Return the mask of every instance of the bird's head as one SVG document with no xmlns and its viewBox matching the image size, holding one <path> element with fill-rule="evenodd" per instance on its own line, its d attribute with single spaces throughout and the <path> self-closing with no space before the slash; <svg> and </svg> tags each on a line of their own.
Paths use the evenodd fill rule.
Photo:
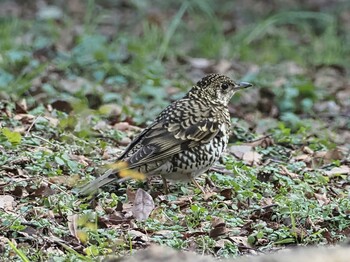
<svg viewBox="0 0 350 262">
<path fill-rule="evenodd" d="M 203 78 L 199 81 L 197 83 L 189 92 L 186 96 L 192 96 L 207 99 L 209 99 L 214 102 L 222 104 L 227 106 L 232 96 L 239 90 L 252 86 L 252 84 L 245 82 L 236 83 L 231 79 L 225 75 L 217 74 L 209 74 Z"/>
</svg>

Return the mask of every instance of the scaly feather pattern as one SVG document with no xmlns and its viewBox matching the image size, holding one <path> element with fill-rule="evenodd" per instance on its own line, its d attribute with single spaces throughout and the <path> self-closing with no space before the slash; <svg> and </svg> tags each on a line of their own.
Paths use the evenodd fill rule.
<svg viewBox="0 0 350 262">
<path fill-rule="evenodd" d="M 176 101 L 171 104 L 162 111 L 156 119 L 131 142 L 119 158 L 119 161 L 125 161 L 129 168 L 145 174 L 146 176 L 161 175 L 164 179 L 177 180 L 190 180 L 208 170 L 225 149 L 228 142 L 230 127 L 230 118 L 227 106 L 233 94 L 239 90 L 251 86 L 249 83 L 236 83 L 226 76 L 218 74 L 210 74 L 205 77 L 196 84 L 183 98 Z M 82 194 L 90 194 L 102 186 L 118 179 L 118 169 L 113 172 L 110 171 L 84 187 L 81 191 Z"/>
</svg>

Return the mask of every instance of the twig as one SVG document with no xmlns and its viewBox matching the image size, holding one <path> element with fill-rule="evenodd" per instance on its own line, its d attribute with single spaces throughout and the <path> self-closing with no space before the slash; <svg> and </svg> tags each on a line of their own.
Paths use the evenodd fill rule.
<svg viewBox="0 0 350 262">
<path fill-rule="evenodd" d="M 25 134 L 25 137 L 29 136 L 29 134 L 32 128 L 39 118 L 40 117 L 43 115 L 41 113 L 40 115 L 36 117 L 27 130 Z"/>
</svg>

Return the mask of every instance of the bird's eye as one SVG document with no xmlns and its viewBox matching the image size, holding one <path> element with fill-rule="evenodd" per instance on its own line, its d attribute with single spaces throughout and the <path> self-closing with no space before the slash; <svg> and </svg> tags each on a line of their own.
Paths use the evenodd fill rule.
<svg viewBox="0 0 350 262">
<path fill-rule="evenodd" d="M 225 90 L 229 88 L 229 84 L 225 83 L 222 83 L 221 86 L 222 89 Z"/>
</svg>

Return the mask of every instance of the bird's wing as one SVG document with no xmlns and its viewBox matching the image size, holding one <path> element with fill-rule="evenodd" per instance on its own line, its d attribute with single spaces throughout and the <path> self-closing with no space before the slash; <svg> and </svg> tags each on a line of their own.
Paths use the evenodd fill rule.
<svg viewBox="0 0 350 262">
<path fill-rule="evenodd" d="M 154 161 L 161 161 L 190 148 L 206 143 L 218 135 L 223 135 L 220 129 L 221 122 L 219 117 L 214 116 L 212 110 L 206 106 L 193 104 L 192 103 L 191 108 L 186 108 L 188 101 L 180 100 L 171 105 L 162 112 L 155 122 L 143 131 L 127 148 L 120 158 L 120 160 L 125 160 L 129 163 L 129 168 L 135 168 Z"/>
</svg>

